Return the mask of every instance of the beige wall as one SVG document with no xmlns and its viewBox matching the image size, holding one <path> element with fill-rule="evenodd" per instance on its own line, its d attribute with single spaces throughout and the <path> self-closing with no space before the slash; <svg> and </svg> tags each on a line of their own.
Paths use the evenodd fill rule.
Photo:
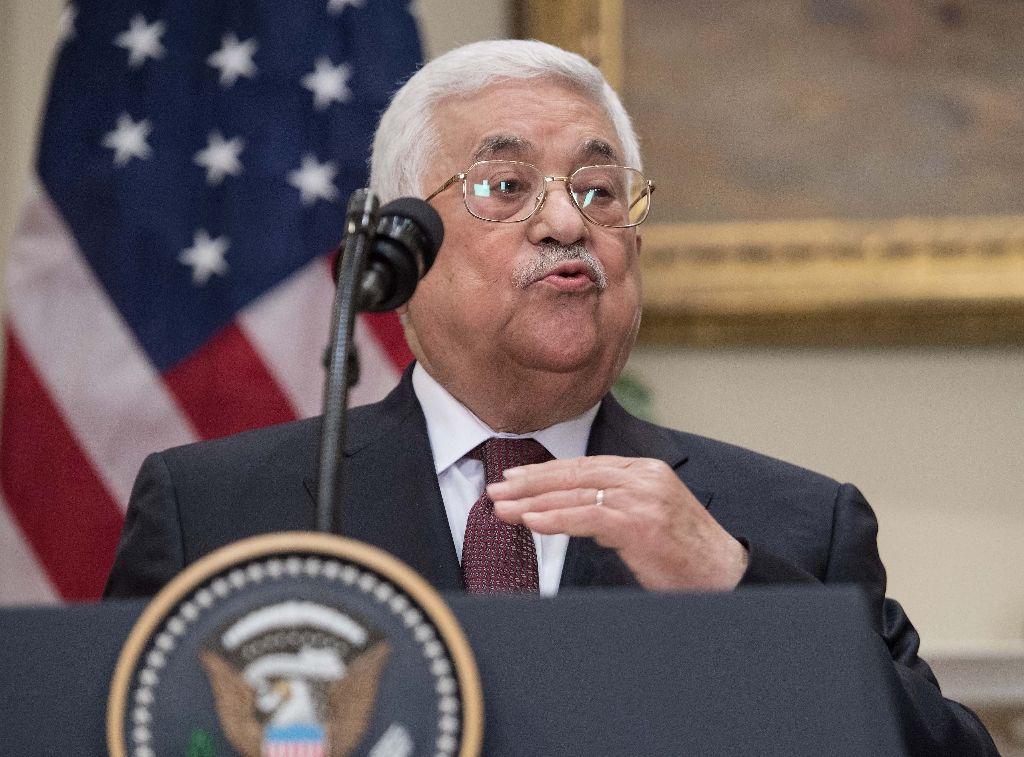
<svg viewBox="0 0 1024 757">
<path fill-rule="evenodd" d="M 50 56 L 56 37 L 57 23 L 64 3 L 57 0 L 0 0 L 0 254 L 5 254 L 16 225 L 22 197 L 35 147 L 36 123 L 47 80 Z"/>
<path fill-rule="evenodd" d="M 424 49 L 429 59 L 460 45 L 479 40 L 505 37 L 510 24 L 508 4 L 507 0 L 415 0 L 414 7 L 418 13 Z"/>
<path fill-rule="evenodd" d="M 1024 640 L 1024 549 L 1024 500 L 1024 350 L 908 350 L 868 351 L 671 350 L 640 348 L 630 366 L 654 390 L 656 415 L 664 423 L 734 441 L 859 484 L 880 515 L 882 552 L 889 567 L 892 593 L 906 605 L 930 646 L 991 644 Z M 12 235 L 34 143 L 35 124 L 61 4 L 56 0 L 2 0 L 0 12 L 0 249 Z M 431 55 L 471 39 L 500 36 L 506 27 L 506 3 L 420 0 L 426 46 Z"/>
</svg>

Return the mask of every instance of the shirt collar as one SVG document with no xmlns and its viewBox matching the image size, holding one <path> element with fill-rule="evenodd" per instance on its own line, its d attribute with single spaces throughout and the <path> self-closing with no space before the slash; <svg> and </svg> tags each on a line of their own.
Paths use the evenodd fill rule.
<svg viewBox="0 0 1024 757">
<path fill-rule="evenodd" d="M 435 465 L 435 472 L 439 474 L 461 459 L 472 449 L 491 437 L 520 438 L 527 437 L 536 439 L 557 459 L 585 456 L 592 425 L 600 404 L 598 403 L 578 417 L 529 434 L 512 434 L 495 432 L 439 384 L 420 364 L 416 362 L 412 376 L 413 389 L 423 410 Z"/>
</svg>

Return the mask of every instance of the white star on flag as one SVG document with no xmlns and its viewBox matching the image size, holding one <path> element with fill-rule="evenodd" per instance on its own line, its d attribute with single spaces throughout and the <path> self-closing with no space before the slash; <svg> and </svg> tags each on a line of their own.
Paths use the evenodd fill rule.
<svg viewBox="0 0 1024 757">
<path fill-rule="evenodd" d="M 78 13 L 77 8 L 72 4 L 68 4 L 61 13 L 58 23 L 58 31 L 57 46 L 61 47 L 68 41 L 76 36 L 75 23 Z"/>
<path fill-rule="evenodd" d="M 359 7 L 363 7 L 364 3 L 364 0 L 328 0 L 327 11 L 334 15 L 340 14 L 346 6 Z"/>
<path fill-rule="evenodd" d="M 152 150 L 146 140 L 152 129 L 150 122 L 146 118 L 135 123 L 128 113 L 122 113 L 118 118 L 116 128 L 105 135 L 102 142 L 103 146 L 114 150 L 114 162 L 116 166 L 125 166 L 133 157 L 144 160 L 150 157 Z"/>
<path fill-rule="evenodd" d="M 302 86 L 314 93 L 314 105 L 317 110 L 324 110 L 333 102 L 348 102 L 353 95 L 346 85 L 353 72 L 350 65 L 343 63 L 334 67 L 328 57 L 321 57 L 316 61 L 315 70 L 304 75 L 301 80 Z"/>
<path fill-rule="evenodd" d="M 252 59 L 258 47 L 255 39 L 240 41 L 232 31 L 222 36 L 222 46 L 207 58 L 207 63 L 220 71 L 220 84 L 226 88 L 232 86 L 240 76 L 251 78 L 256 75 L 257 69 Z"/>
<path fill-rule="evenodd" d="M 195 232 L 192 246 L 183 250 L 178 258 L 179 262 L 192 267 L 192 281 L 195 286 L 204 286 L 214 273 L 223 276 L 229 269 L 224 257 L 229 245 L 229 240 L 225 237 L 211 238 L 205 229 L 200 229 Z"/>
<path fill-rule="evenodd" d="M 333 185 L 333 180 L 337 173 L 337 168 L 333 162 L 327 161 L 321 164 L 313 155 L 305 154 L 302 159 L 301 167 L 288 173 L 288 183 L 300 190 L 302 205 L 312 205 L 319 199 L 333 201 L 339 194 L 338 189 Z"/>
<path fill-rule="evenodd" d="M 129 51 L 128 65 L 132 68 L 137 68 L 144 64 L 147 58 L 157 59 L 163 57 L 165 50 L 160 40 L 161 35 L 167 30 L 164 22 L 156 21 L 148 25 L 145 18 L 142 14 L 137 14 L 130 20 L 129 29 L 119 34 L 114 40 L 114 44 Z"/>
<path fill-rule="evenodd" d="M 238 156 L 244 148 L 244 141 L 239 136 L 226 141 L 220 131 L 214 130 L 209 133 L 206 147 L 195 153 L 194 162 L 207 170 L 206 182 L 210 185 L 215 186 L 220 184 L 226 175 L 237 176 L 242 172 L 243 168 Z"/>
</svg>

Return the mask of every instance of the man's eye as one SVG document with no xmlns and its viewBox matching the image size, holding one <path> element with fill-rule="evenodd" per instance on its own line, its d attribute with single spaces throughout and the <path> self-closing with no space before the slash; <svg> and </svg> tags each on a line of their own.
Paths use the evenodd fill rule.
<svg viewBox="0 0 1024 757">
<path fill-rule="evenodd" d="M 519 179 L 514 178 L 510 179 L 486 179 L 473 185 L 473 192 L 478 197 L 489 197 L 493 195 L 512 195 L 521 193 L 524 189 L 524 183 Z"/>
<path fill-rule="evenodd" d="M 504 179 L 494 183 L 495 191 L 496 191 L 502 194 L 514 194 L 522 191 L 523 183 L 518 179 L 512 178 L 514 179 Z"/>
<path fill-rule="evenodd" d="M 593 186 L 576 190 L 575 194 L 580 205 L 585 208 L 595 202 L 608 200 L 613 196 L 607 187 L 599 186 Z"/>
</svg>

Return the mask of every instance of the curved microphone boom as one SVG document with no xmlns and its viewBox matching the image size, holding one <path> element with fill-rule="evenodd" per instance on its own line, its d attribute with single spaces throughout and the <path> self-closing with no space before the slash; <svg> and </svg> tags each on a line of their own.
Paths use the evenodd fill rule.
<svg viewBox="0 0 1024 757">
<path fill-rule="evenodd" d="M 356 310 L 387 311 L 400 306 L 410 299 L 419 281 L 432 265 L 444 236 L 443 223 L 434 209 L 424 201 L 416 198 L 401 198 L 378 208 L 378 200 L 367 188 L 353 192 L 348 205 L 345 234 L 334 268 L 337 289 L 332 316 L 330 347 L 328 351 L 317 487 L 316 529 L 323 532 L 341 533 L 340 510 L 343 488 L 342 458 L 346 433 L 346 414 L 350 374 L 348 368 L 353 350 L 353 330 Z"/>
</svg>

